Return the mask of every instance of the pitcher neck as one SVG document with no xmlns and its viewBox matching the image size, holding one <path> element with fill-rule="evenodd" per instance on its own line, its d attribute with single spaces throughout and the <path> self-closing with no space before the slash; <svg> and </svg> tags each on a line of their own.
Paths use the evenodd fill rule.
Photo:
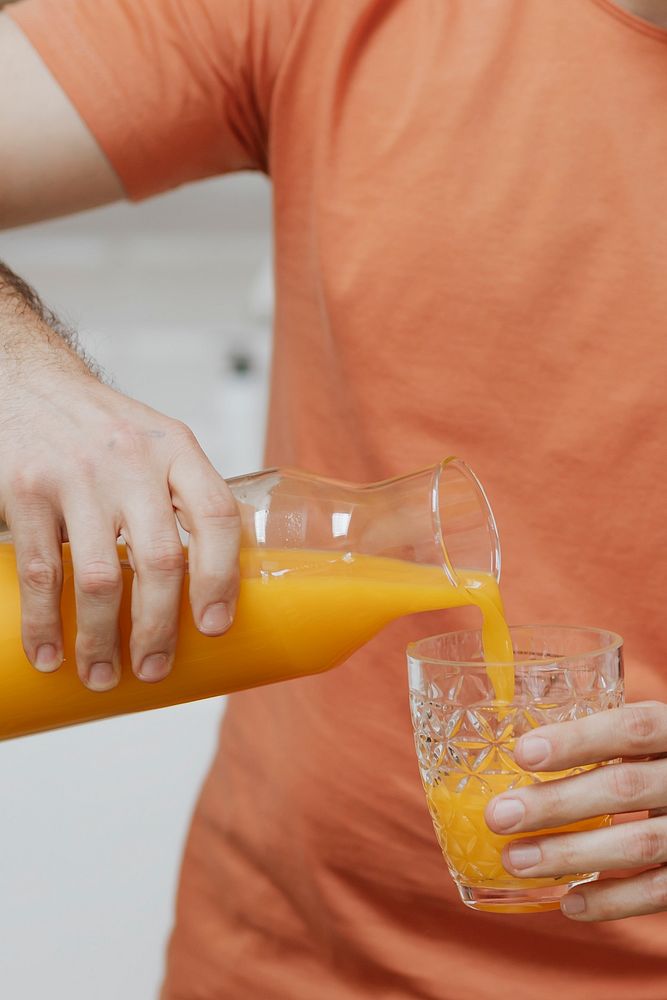
<svg viewBox="0 0 667 1000">
<path fill-rule="evenodd" d="M 229 480 L 229 485 L 240 506 L 242 522 L 242 545 L 327 550 L 336 553 L 380 556 L 440 567 L 450 582 L 455 586 L 461 573 L 484 572 L 499 580 L 501 562 L 499 537 L 494 517 L 483 487 L 471 469 L 460 459 L 450 457 L 432 467 L 407 475 L 368 485 L 356 485 L 290 469 L 275 469 Z"/>
</svg>

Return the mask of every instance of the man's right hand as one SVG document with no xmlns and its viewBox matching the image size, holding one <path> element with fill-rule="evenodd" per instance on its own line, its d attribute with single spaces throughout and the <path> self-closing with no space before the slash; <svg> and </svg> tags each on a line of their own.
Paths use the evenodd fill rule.
<svg viewBox="0 0 667 1000">
<path fill-rule="evenodd" d="M 120 534 L 126 542 L 135 573 L 132 597 L 132 630 L 130 648 L 133 672 L 144 681 L 158 681 L 168 674 L 174 657 L 184 560 L 176 519 L 189 534 L 190 601 L 195 622 L 204 634 L 221 635 L 232 621 L 238 586 L 239 519 L 236 503 L 224 480 L 216 473 L 187 427 L 102 384 L 64 347 L 7 363 L 0 373 L 0 512 L 12 530 L 20 582 L 23 644 L 28 657 L 39 670 L 56 670 L 63 657 L 60 599 L 62 577 L 61 542 L 69 539 L 73 563 L 78 626 L 76 653 L 79 676 L 91 690 L 108 690 L 118 682 L 120 671 L 118 618 L 122 587 L 117 541 Z"/>
</svg>

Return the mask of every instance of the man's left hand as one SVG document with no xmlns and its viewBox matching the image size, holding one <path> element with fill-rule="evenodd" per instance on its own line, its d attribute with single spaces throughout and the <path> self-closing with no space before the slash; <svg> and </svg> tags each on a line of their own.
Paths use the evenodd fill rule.
<svg viewBox="0 0 667 1000">
<path fill-rule="evenodd" d="M 530 772 L 559 771 L 618 758 L 623 761 L 567 777 L 545 781 L 497 796 L 487 806 L 485 818 L 491 830 L 504 836 L 553 828 L 604 814 L 618 814 L 648 810 L 649 817 L 600 829 L 543 836 L 510 842 L 503 850 L 503 865 L 512 876 L 529 878 L 554 877 L 580 872 L 640 869 L 639 873 L 578 886 L 560 901 L 564 915 L 582 921 L 603 921 L 667 910 L 667 849 L 667 704 L 644 701 L 578 720 L 541 727 L 518 740 L 514 756 L 521 767 Z"/>
</svg>

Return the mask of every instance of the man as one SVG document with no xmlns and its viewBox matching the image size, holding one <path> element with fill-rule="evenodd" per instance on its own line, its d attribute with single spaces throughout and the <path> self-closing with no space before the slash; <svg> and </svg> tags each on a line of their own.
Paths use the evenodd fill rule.
<svg viewBox="0 0 667 1000">
<path fill-rule="evenodd" d="M 0 223 L 13 225 L 122 198 L 140 198 L 190 180 L 243 167 L 267 170 L 274 183 L 277 299 L 268 460 L 359 481 L 379 480 L 456 451 L 479 471 L 492 496 L 504 540 L 506 601 L 513 619 L 608 625 L 626 637 L 630 698 L 653 701 L 568 726 L 523 749 L 525 764 L 554 769 L 622 755 L 643 759 L 574 778 L 564 784 L 502 797 L 488 811 L 488 824 L 511 835 L 599 813 L 650 810 L 614 829 L 534 841 L 532 853 L 505 857 L 509 870 L 528 877 L 577 870 L 626 870 L 624 876 L 571 892 L 561 913 L 508 918 L 464 910 L 443 868 L 418 783 L 406 705 L 403 652 L 407 638 L 453 625 L 454 617 L 395 624 L 338 672 L 233 697 L 223 724 L 220 747 L 197 808 L 185 856 L 163 1000 L 354 1000 L 368 997 L 455 1000 L 469 998 L 655 1000 L 666 995 L 667 823 L 667 687 L 664 677 L 665 325 L 667 240 L 667 6 L 660 0 L 96 0 L 26 0 L 0 21 Z M 115 540 L 123 532 L 137 567 L 132 668 L 148 682 L 170 670 L 181 568 L 174 517 L 192 532 L 192 610 L 203 631 L 218 635 L 234 616 L 237 527 L 231 498 L 186 429 L 97 383 L 51 327 L 28 291 L 5 269 L 0 311 L 0 508 L 15 534 L 22 587 L 25 648 L 38 669 L 59 665 L 59 542 L 68 535 L 74 552 L 79 614 L 78 663 L 83 682 L 100 691 L 118 680 L 115 622 L 119 595 Z"/>
</svg>

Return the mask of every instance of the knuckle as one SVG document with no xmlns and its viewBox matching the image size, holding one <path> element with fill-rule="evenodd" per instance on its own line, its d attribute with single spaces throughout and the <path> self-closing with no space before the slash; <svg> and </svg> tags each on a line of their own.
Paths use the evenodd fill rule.
<svg viewBox="0 0 667 1000">
<path fill-rule="evenodd" d="M 191 428 L 181 421 L 175 420 L 170 420 L 167 432 L 172 461 L 182 456 L 195 452 L 199 455 L 203 455 L 200 444 Z"/>
<path fill-rule="evenodd" d="M 12 492 L 17 499 L 26 502 L 40 497 L 44 491 L 46 475 L 43 468 L 27 463 L 12 473 L 9 478 L 9 482 Z"/>
<path fill-rule="evenodd" d="M 219 572 L 208 572 L 200 574 L 196 578 L 198 587 L 209 594 L 209 600 L 214 593 L 222 600 L 230 600 L 236 596 L 240 588 L 240 573 L 237 565 L 227 569 L 220 568 Z"/>
<path fill-rule="evenodd" d="M 566 835 L 562 840 L 558 852 L 560 864 L 559 865 L 560 870 L 565 873 L 572 872 L 576 872 L 579 866 L 579 860 L 577 856 L 576 840 Z"/>
<path fill-rule="evenodd" d="M 38 616 L 24 613 L 22 617 L 22 635 L 24 642 L 30 645 L 34 643 L 40 643 L 59 636 L 61 629 L 61 624 L 60 619 L 48 614 L 43 614 L 41 608 Z"/>
<path fill-rule="evenodd" d="M 540 787 L 540 815 L 547 817 L 559 813 L 564 803 L 562 785 L 560 781 L 556 780 L 546 780 Z"/>
<path fill-rule="evenodd" d="M 667 869 L 661 868 L 652 873 L 647 880 L 645 886 L 646 893 L 650 907 L 655 910 L 663 910 L 667 909 Z"/>
<path fill-rule="evenodd" d="M 643 705 L 628 706 L 621 716 L 621 725 L 622 733 L 630 750 L 641 752 L 645 750 L 657 728 L 657 721 L 658 708 L 653 702 Z"/>
<path fill-rule="evenodd" d="M 97 458 L 89 452 L 85 452 L 81 450 L 74 455 L 72 464 L 75 471 L 76 482 L 93 487 L 97 484 L 99 477 L 99 464 Z"/>
<path fill-rule="evenodd" d="M 158 573 L 173 576 L 183 576 L 185 569 L 185 556 L 181 544 L 163 544 L 154 546 L 146 555 L 144 562 L 145 568 L 152 573 Z"/>
<path fill-rule="evenodd" d="M 656 830 L 650 828 L 634 831 L 628 836 L 627 847 L 627 855 L 628 859 L 640 865 L 649 865 L 657 863 L 660 859 L 664 849 L 663 840 Z"/>
<path fill-rule="evenodd" d="M 198 507 L 199 516 L 206 521 L 216 520 L 223 523 L 231 530 L 240 529 L 240 516 L 235 502 L 230 492 L 222 489 L 209 493 L 200 500 Z"/>
<path fill-rule="evenodd" d="M 177 627 L 176 620 L 166 618 L 162 619 L 151 619 L 147 621 L 138 621 L 134 623 L 132 641 L 133 648 L 139 648 L 162 649 L 168 652 L 176 644 L 177 634 Z"/>
<path fill-rule="evenodd" d="M 78 590 L 83 596 L 93 598 L 105 598 L 116 597 L 122 586 L 122 576 L 120 566 L 111 562 L 99 561 L 87 563 L 75 575 Z"/>
<path fill-rule="evenodd" d="M 647 781 L 640 767 L 628 764 L 611 765 L 603 770 L 608 786 L 608 790 L 616 801 L 626 804 L 632 804 L 642 801 L 647 791 Z"/>
<path fill-rule="evenodd" d="M 199 450 L 199 445 L 196 436 L 190 427 L 182 421 L 176 420 L 170 420 L 170 426 L 171 436 L 183 446 L 194 446 Z"/>
<path fill-rule="evenodd" d="M 62 570 L 60 565 L 54 560 L 44 557 L 33 557 L 25 562 L 20 569 L 20 576 L 25 586 L 31 591 L 37 594 L 50 594 L 60 589 L 62 578 Z"/>
<path fill-rule="evenodd" d="M 108 635 L 99 631 L 91 632 L 78 632 L 76 640 L 76 658 L 78 663 L 89 663 L 98 660 L 108 660 L 112 658 L 115 640 L 113 629 Z"/>
<path fill-rule="evenodd" d="M 145 438 L 130 422 L 118 422 L 113 425 L 108 435 L 107 447 L 115 454 L 125 460 L 131 460 L 143 456 L 146 443 Z"/>
</svg>

